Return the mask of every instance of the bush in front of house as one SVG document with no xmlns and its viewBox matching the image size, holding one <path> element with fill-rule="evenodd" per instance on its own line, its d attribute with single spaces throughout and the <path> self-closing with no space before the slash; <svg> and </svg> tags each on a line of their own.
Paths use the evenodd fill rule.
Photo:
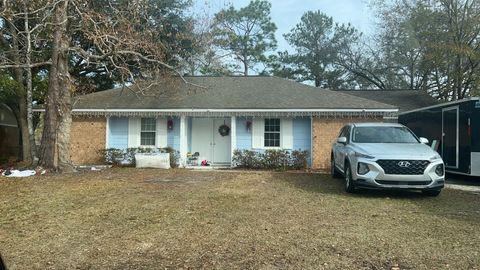
<svg viewBox="0 0 480 270">
<path fill-rule="evenodd" d="M 262 167 L 261 157 L 260 156 L 258 152 L 246 150 L 235 150 L 233 156 L 232 160 L 234 165 L 241 168 L 257 169 Z"/>
<path fill-rule="evenodd" d="M 135 158 L 135 154 L 140 153 L 169 153 L 170 157 L 170 165 L 173 169 L 179 167 L 179 162 L 180 156 L 179 152 L 170 147 L 163 148 L 129 148 L 125 150 L 113 148 L 104 149 L 99 151 L 105 158 L 105 163 L 116 166 L 135 166 L 136 163 Z"/>
<path fill-rule="evenodd" d="M 100 150 L 101 156 L 102 154 L 105 158 L 105 161 L 107 164 L 116 165 L 120 164 L 124 158 L 124 153 L 121 149 L 111 148 L 107 148 L 109 149 L 104 149 Z"/>
<path fill-rule="evenodd" d="M 300 150 L 289 151 L 285 150 L 273 150 L 269 149 L 264 152 L 260 152 L 248 150 L 237 150 L 234 151 L 233 158 L 233 165 L 239 168 L 252 169 L 288 170 L 286 169 L 305 170 L 308 166 L 309 152 Z"/>
<path fill-rule="evenodd" d="M 289 166 L 290 153 L 288 151 L 284 150 L 274 150 L 268 149 L 262 154 L 261 155 L 263 165 L 262 167 L 266 169 L 279 170 L 284 170 L 288 168 Z"/>
<path fill-rule="evenodd" d="M 290 167 L 297 170 L 304 170 L 308 168 L 309 152 L 305 150 L 295 150 L 291 152 L 290 157 Z"/>
</svg>

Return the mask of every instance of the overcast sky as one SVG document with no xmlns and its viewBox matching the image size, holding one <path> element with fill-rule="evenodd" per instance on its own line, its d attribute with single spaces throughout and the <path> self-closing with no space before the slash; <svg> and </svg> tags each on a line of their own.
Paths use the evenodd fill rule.
<svg viewBox="0 0 480 270">
<path fill-rule="evenodd" d="M 288 32 L 299 22 L 301 17 L 306 11 L 313 10 L 319 10 L 325 13 L 329 16 L 333 17 L 334 21 L 342 23 L 350 23 L 355 27 L 366 34 L 372 33 L 374 27 L 374 23 L 372 14 L 368 4 L 368 0 L 270 0 L 272 7 L 271 16 L 278 29 L 276 33 L 276 37 L 278 42 L 278 48 L 280 51 L 288 49 L 288 45 L 282 35 Z M 247 5 L 251 0 L 194 0 L 194 12 L 202 12 L 207 11 L 207 13 L 213 14 L 232 3 L 237 9 Z"/>
</svg>

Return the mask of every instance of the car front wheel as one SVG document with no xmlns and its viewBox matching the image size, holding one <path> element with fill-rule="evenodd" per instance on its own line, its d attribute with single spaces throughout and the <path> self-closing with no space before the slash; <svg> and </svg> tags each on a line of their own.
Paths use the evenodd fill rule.
<svg viewBox="0 0 480 270">
<path fill-rule="evenodd" d="M 346 163 L 345 166 L 345 191 L 349 193 L 354 193 L 355 191 L 355 185 L 354 185 L 351 171 L 351 167 L 349 163 Z"/>
</svg>

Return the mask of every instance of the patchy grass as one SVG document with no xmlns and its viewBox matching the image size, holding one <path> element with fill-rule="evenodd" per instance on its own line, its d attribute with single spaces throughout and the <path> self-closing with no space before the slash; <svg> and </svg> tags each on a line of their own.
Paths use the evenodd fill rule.
<svg viewBox="0 0 480 270">
<path fill-rule="evenodd" d="M 88 172 L 72 175 L 57 175 L 16 180 L 1 178 L 0 183 L 0 251 L 10 269 L 96 269 L 205 268 L 229 269 L 233 268 L 268 269 L 399 269 L 480 269 L 480 195 L 445 189 L 439 198 L 425 197 L 416 193 L 367 191 L 354 195 L 344 193 L 340 182 L 325 175 L 293 173 L 247 172 L 196 172 L 180 170 L 162 171 L 156 170 L 112 169 L 101 172 Z"/>
</svg>

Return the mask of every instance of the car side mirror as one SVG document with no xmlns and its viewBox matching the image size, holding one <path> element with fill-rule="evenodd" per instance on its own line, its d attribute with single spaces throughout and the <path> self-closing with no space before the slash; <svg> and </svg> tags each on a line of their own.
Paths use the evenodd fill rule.
<svg viewBox="0 0 480 270">
<path fill-rule="evenodd" d="M 424 144 L 428 144 L 429 142 L 429 140 L 423 137 L 421 137 L 419 138 L 420 142 L 420 143 Z"/>
<path fill-rule="evenodd" d="M 341 137 L 337 138 L 337 143 L 344 144 L 348 143 L 347 142 L 347 138 L 345 137 Z"/>
</svg>

